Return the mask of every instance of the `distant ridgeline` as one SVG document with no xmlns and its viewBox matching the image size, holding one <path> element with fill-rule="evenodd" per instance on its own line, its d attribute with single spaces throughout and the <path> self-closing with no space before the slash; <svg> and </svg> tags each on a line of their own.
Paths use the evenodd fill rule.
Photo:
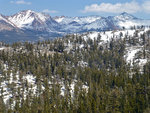
<svg viewBox="0 0 150 113">
<path fill-rule="evenodd" d="M 35 41 L 49 39 L 53 39 L 57 37 L 61 37 L 66 35 L 68 34 L 79 33 L 83 33 L 93 31 L 106 31 L 124 29 L 129 29 L 131 28 L 144 26 L 147 27 L 149 26 L 150 20 L 147 20 L 139 19 L 129 14 L 124 12 L 117 16 L 110 16 L 106 17 L 96 16 L 74 17 L 68 17 L 64 16 L 56 17 L 51 17 L 50 15 L 29 10 L 25 10 L 11 16 L 6 16 L 0 15 L 0 41 L 3 41 L 8 43 L 12 42 L 21 41 Z"/>
</svg>

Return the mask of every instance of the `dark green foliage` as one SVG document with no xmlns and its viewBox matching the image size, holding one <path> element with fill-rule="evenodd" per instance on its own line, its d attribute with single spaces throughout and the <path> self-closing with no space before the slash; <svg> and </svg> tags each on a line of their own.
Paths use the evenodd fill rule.
<svg viewBox="0 0 150 113">
<path fill-rule="evenodd" d="M 9 84 L 9 88 L 15 96 L 15 92 L 18 92 L 18 94 L 15 98 L 11 98 L 8 103 L 3 103 L 3 96 L 2 94 L 0 98 L 0 112 L 21 113 L 144 113 L 148 113 L 150 108 L 150 63 L 147 63 L 143 68 L 143 73 L 140 73 L 135 66 L 132 72 L 129 66 L 124 59 L 125 47 L 126 47 L 125 42 L 129 42 L 129 44 L 134 45 L 138 44 L 136 38 L 137 34 L 136 32 L 134 37 L 129 37 L 123 40 L 111 40 L 109 44 L 105 45 L 99 45 L 102 36 L 98 35 L 98 39 L 90 40 L 92 39 L 85 40 L 78 36 L 77 35 L 67 36 L 62 39 L 58 39 L 51 41 L 46 41 L 40 42 L 33 44 L 28 42 L 24 43 L 15 43 L 7 46 L 13 49 L 9 51 L 0 51 L 0 63 L 9 65 L 7 71 L 4 71 L 3 67 L 4 66 L 0 65 L 0 74 L 4 76 L 0 78 L 0 84 L 3 80 L 10 79 L 10 74 L 12 71 L 13 75 L 19 71 L 19 79 L 21 87 L 17 89 L 14 89 L 15 83 Z M 27 80 L 24 84 L 22 81 L 24 75 L 25 77 L 28 74 L 32 74 L 36 79 L 36 84 L 38 90 L 34 96 L 29 92 L 24 99 L 23 91 L 21 89 L 21 88 L 29 90 L 29 84 Z M 145 46 L 144 59 L 146 56 L 146 49 L 148 52 L 148 44 L 142 34 L 143 43 Z M 72 94 L 70 90 L 70 86 L 73 81 L 77 81 L 74 87 L 74 94 Z M 62 81 L 66 90 L 64 91 L 64 95 L 61 94 L 61 86 L 58 81 Z M 73 45 L 70 50 L 66 50 L 69 43 Z M 11 107 L 13 101 L 16 102 L 14 107 Z M 82 87 L 84 85 L 88 86 L 88 90 Z M 83 44 L 82 49 L 78 46 Z M 123 33 L 120 33 L 120 37 L 122 37 Z M 12 78 L 15 80 L 15 76 Z M 0 91 L 3 94 L 3 90 Z M 44 90 L 41 88 L 44 87 Z"/>
</svg>

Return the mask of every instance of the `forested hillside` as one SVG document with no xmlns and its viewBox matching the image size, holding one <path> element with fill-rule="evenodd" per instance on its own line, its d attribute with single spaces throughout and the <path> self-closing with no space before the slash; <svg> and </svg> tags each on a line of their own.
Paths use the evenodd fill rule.
<svg viewBox="0 0 150 113">
<path fill-rule="evenodd" d="M 10 45 L 4 43 L 0 43 L 0 112 L 5 113 L 77 113 L 149 113 L 150 109 L 150 29 L 142 26 L 138 28 L 133 27 L 131 30 L 123 30 L 100 32 L 90 32 L 82 34 L 78 34 L 68 35 L 62 38 L 57 38 L 57 39 L 34 43 L 27 42 L 21 43 L 17 42 Z"/>
</svg>

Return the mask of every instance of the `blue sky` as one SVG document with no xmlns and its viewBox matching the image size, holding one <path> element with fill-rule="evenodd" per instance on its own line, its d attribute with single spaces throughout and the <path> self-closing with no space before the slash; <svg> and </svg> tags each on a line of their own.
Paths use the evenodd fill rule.
<svg viewBox="0 0 150 113">
<path fill-rule="evenodd" d="M 112 15 L 116 15 L 121 13 L 122 12 L 127 12 L 136 16 L 140 18 L 150 19 L 150 0 L 0 0 L 0 12 L 1 14 L 10 15 L 14 14 L 22 10 L 25 10 L 30 9 L 39 12 L 44 12 L 48 13 L 52 16 L 62 16 L 60 15 L 69 16 L 78 16 L 97 15 L 105 16 Z"/>
</svg>

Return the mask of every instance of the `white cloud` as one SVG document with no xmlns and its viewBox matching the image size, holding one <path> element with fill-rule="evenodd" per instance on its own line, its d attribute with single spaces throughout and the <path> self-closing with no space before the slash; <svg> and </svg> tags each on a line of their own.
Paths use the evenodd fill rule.
<svg viewBox="0 0 150 113">
<path fill-rule="evenodd" d="M 150 13 L 150 1 L 145 1 L 142 5 L 143 11 L 147 13 Z"/>
<path fill-rule="evenodd" d="M 58 11 L 54 10 L 44 9 L 46 10 L 44 10 L 41 12 L 48 13 L 58 13 Z"/>
<path fill-rule="evenodd" d="M 146 12 L 150 12 L 150 1 L 146 1 L 141 4 L 140 4 L 134 0 L 134 1 L 123 3 L 118 3 L 114 4 L 108 3 L 94 4 L 87 6 L 85 6 L 84 10 L 81 12 L 86 13 L 90 13 L 88 12 L 97 13 L 119 13 L 126 12 L 131 13 L 142 12 L 142 11 Z"/>
<path fill-rule="evenodd" d="M 27 5 L 31 5 L 32 3 L 31 2 L 27 2 L 23 0 L 20 0 L 16 1 L 10 1 L 10 3 L 17 4 Z"/>
</svg>

